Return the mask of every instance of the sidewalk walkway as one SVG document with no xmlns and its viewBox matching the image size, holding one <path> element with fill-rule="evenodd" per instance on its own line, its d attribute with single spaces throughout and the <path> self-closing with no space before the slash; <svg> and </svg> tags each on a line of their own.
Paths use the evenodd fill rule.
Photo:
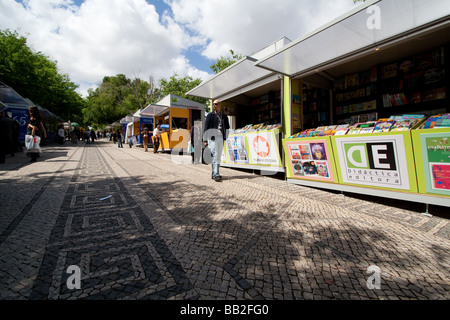
<svg viewBox="0 0 450 320">
<path fill-rule="evenodd" d="M 282 180 L 221 167 L 222 183 L 211 180 L 210 166 L 173 163 L 169 154 L 155 154 L 126 146 L 122 149 L 111 143 L 101 141 L 88 145 L 47 146 L 38 162 L 32 164 L 22 153 L 0 165 L 0 200 L 2 204 L 0 226 L 0 300 L 19 299 L 125 299 L 204 300 L 265 299 L 269 300 L 320 299 L 420 299 L 450 299 L 450 220 L 425 216 L 419 213 L 319 190 L 290 184 Z M 67 272 L 69 266 L 76 266 L 81 271 L 80 287 L 70 289 L 68 284 L 76 273 Z"/>
</svg>

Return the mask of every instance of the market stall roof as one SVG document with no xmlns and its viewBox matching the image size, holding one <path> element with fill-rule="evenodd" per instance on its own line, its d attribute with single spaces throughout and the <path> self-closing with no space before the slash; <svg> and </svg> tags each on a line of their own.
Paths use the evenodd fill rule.
<svg viewBox="0 0 450 320">
<path fill-rule="evenodd" d="M 130 114 L 123 118 L 118 122 L 121 124 L 127 124 L 131 122 L 137 122 L 139 121 L 139 117 L 135 116 L 135 114 Z"/>
<path fill-rule="evenodd" d="M 1 82 L 0 83 L 0 101 L 6 105 L 10 104 L 15 105 L 29 105 L 29 102 L 21 96 L 14 90 L 12 88 Z"/>
<path fill-rule="evenodd" d="M 162 114 L 168 111 L 171 107 L 180 108 L 200 110 L 205 110 L 205 105 L 192 100 L 180 97 L 173 94 L 169 94 L 157 103 L 149 105 L 139 113 L 141 117 L 150 116 L 157 116 Z"/>
<path fill-rule="evenodd" d="M 187 93 L 187 95 L 211 99 L 218 98 L 225 100 L 230 96 L 234 96 L 264 85 L 271 82 L 279 80 L 278 75 L 271 71 L 256 67 L 255 64 L 258 60 L 274 52 L 290 42 L 285 36 L 265 48 L 249 56 L 246 56 L 219 73 L 213 76 L 208 80 L 203 82 L 198 86 Z"/>
<path fill-rule="evenodd" d="M 192 109 L 200 110 L 204 110 L 205 107 L 206 106 L 198 102 L 185 98 L 177 96 L 173 94 L 169 94 L 166 96 L 161 100 L 157 103 L 154 105 L 169 107 Z"/>
<path fill-rule="evenodd" d="M 169 109 L 169 107 L 164 106 L 160 106 L 152 104 L 150 105 L 148 105 L 145 109 L 144 108 L 140 114 L 141 117 L 150 116 L 150 117 L 154 116 L 158 116 L 159 114 L 163 113 Z"/>
<path fill-rule="evenodd" d="M 27 109 L 31 106 L 36 106 L 30 99 L 24 98 L 20 95 L 14 90 L 12 88 L 1 82 L 0 83 L 0 102 L 5 106 L 10 108 Z M 42 118 L 47 120 L 64 121 L 60 117 L 56 115 L 52 112 L 40 106 L 37 106 L 42 117 Z"/>
<path fill-rule="evenodd" d="M 450 23 L 450 1 L 432 0 L 369 0 L 348 13 L 332 21 L 321 28 L 300 38 L 267 57 L 254 64 L 259 67 L 293 77 L 307 76 L 336 66 L 343 63 L 370 56 L 371 60 L 394 46 L 398 49 L 399 45 L 412 40 L 426 42 L 425 37 L 439 30 L 448 30 Z M 448 37 L 449 32 L 444 33 Z"/>
</svg>

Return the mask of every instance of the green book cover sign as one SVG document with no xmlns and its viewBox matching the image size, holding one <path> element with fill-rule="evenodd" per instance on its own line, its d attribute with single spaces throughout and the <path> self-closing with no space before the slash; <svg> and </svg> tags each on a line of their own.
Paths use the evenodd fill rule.
<svg viewBox="0 0 450 320">
<path fill-rule="evenodd" d="M 443 129 L 432 129 L 412 130 L 413 145 L 416 165 L 419 192 L 425 194 L 430 194 L 446 196 L 450 196 L 450 128 Z"/>
<path fill-rule="evenodd" d="M 429 185 L 433 191 L 439 190 L 443 191 L 445 190 L 450 191 L 450 137 L 442 135 L 440 136 L 425 138 L 425 143 L 427 152 L 429 173 Z"/>
</svg>

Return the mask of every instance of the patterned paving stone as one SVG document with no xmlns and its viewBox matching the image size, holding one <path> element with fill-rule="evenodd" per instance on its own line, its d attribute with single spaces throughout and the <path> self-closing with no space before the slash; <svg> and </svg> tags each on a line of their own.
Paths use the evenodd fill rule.
<svg viewBox="0 0 450 320">
<path fill-rule="evenodd" d="M 367 299 L 393 300 L 414 299 L 450 299 L 449 221 L 442 218 L 425 216 L 413 211 L 321 190 L 294 185 L 276 177 L 263 176 L 240 170 L 221 168 L 223 182 L 217 183 L 210 178 L 210 167 L 206 165 L 180 164 L 173 162 L 170 154 L 145 153 L 141 148 L 118 148 L 110 142 L 101 142 L 89 145 L 47 146 L 40 161 L 31 165 L 21 154 L 0 167 L 0 198 L 4 204 L 4 218 L 0 222 L 0 299 L 31 299 L 230 300 L 257 300 L 336 299 L 340 300 Z M 80 288 L 69 288 L 74 274 L 67 271 L 74 266 L 80 270 Z M 380 281 L 379 288 L 370 288 L 369 279 Z"/>
</svg>

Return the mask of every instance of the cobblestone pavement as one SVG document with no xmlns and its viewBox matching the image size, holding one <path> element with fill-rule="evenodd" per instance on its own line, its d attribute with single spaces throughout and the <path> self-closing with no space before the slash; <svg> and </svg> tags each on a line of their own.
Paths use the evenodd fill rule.
<svg viewBox="0 0 450 320">
<path fill-rule="evenodd" d="M 24 154 L 19 154 L 0 165 L 0 300 L 67 299 L 249 300 L 342 299 L 429 300 L 450 298 L 450 220 L 422 215 L 416 212 L 288 183 L 284 180 L 221 167 L 222 183 L 211 180 L 211 166 L 173 163 L 170 154 L 155 154 L 125 145 L 122 149 L 107 141 L 88 145 L 80 145 L 47 146 L 38 162 L 31 164 Z M 80 288 L 68 289 L 73 273 L 68 272 L 69 266 L 77 266 L 81 273 Z"/>
</svg>

